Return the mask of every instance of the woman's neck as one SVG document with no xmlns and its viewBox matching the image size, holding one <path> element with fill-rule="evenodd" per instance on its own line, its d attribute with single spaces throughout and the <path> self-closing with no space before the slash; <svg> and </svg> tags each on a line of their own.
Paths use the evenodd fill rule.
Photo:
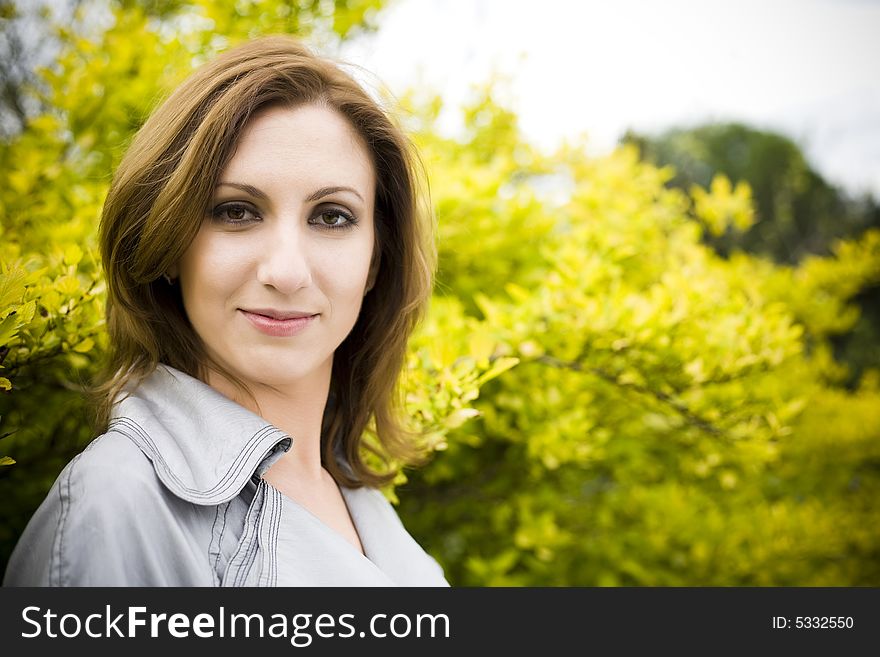
<svg viewBox="0 0 880 657">
<path fill-rule="evenodd" d="M 276 427 L 293 438 L 293 447 L 279 460 L 278 465 L 306 480 L 320 481 L 326 476 L 321 461 L 321 426 L 328 397 L 332 367 L 332 358 L 326 366 L 314 372 L 311 376 L 280 386 L 271 386 L 263 384 L 253 384 L 249 386 L 253 398 L 245 394 L 225 377 L 213 371 L 208 372 L 208 384 L 225 396 L 262 417 Z"/>
</svg>

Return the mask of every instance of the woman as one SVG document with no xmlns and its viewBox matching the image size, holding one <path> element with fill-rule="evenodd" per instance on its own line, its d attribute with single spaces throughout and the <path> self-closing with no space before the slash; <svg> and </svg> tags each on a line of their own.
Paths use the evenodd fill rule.
<svg viewBox="0 0 880 657">
<path fill-rule="evenodd" d="M 392 480 L 393 467 L 377 473 L 363 458 L 364 450 L 391 463 L 416 462 L 418 455 L 398 419 L 397 383 L 409 337 L 430 296 L 434 257 L 429 215 L 419 211 L 413 162 L 405 137 L 351 77 L 288 38 L 272 36 L 237 47 L 192 74 L 144 124 L 116 172 L 102 215 L 101 246 L 108 288 L 107 317 L 111 346 L 110 374 L 99 390 L 101 435 L 67 466 L 24 532 L 10 560 L 5 585 L 251 586 L 448 585 L 439 566 L 409 535 L 377 487 Z M 382 444 L 362 443 L 366 431 Z"/>
</svg>

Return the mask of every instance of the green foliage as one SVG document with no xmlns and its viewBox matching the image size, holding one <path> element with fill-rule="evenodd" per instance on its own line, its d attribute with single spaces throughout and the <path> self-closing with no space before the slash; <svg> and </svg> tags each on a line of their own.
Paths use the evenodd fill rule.
<svg viewBox="0 0 880 657">
<path fill-rule="evenodd" d="M 840 388 L 848 373 L 833 357 L 834 340 L 859 324 L 858 296 L 880 282 L 880 232 L 868 231 L 835 244 L 831 253 L 784 265 L 742 252 L 723 258 L 705 244 L 715 236 L 750 230 L 760 195 L 733 173 L 679 188 L 668 185 L 676 172 L 641 161 L 633 146 L 594 160 L 576 143 L 547 156 L 521 138 L 515 114 L 495 104 L 489 85 L 466 111 L 467 134 L 458 140 L 431 131 L 441 101 L 405 107 L 427 167 L 439 226 L 440 278 L 427 320 L 412 341 L 402 393 L 409 420 L 435 455 L 427 467 L 402 474 L 391 491 L 407 526 L 439 560 L 455 585 L 880 585 L 880 539 L 875 501 L 880 490 L 880 373 L 866 370 L 857 391 Z M 313 31 L 317 40 L 370 28 L 377 2 L 215 2 L 183 0 L 171 3 L 110 2 L 114 19 L 98 30 L 58 29 L 63 48 L 54 66 L 43 72 L 45 110 L 0 148 L 0 385 L 0 528 L 0 564 L 63 464 L 92 437 L 83 393 L 107 346 L 103 323 L 103 281 L 95 259 L 95 229 L 107 184 L 128 139 L 152 108 L 193 65 L 232 42 L 267 31 Z"/>
<path fill-rule="evenodd" d="M 436 546 L 453 583 L 467 585 L 876 585 L 878 578 L 878 515 L 871 502 L 880 481 L 876 460 L 878 392 L 868 376 L 863 390 L 853 396 L 834 388 L 841 367 L 830 358 L 829 337 L 849 328 L 859 312 L 850 302 L 857 292 L 878 282 L 880 232 L 870 231 L 857 240 L 836 244 L 832 258 L 811 257 L 792 267 L 740 253 L 726 260 L 705 245 L 705 233 L 748 227 L 753 215 L 748 187 L 718 176 L 708 189 L 692 188 L 690 195 L 666 185 L 674 172 L 641 162 L 633 146 L 592 161 L 576 146 L 542 158 L 531 151 L 508 121 L 470 121 L 471 136 L 490 157 L 477 162 L 469 143 L 422 136 L 442 233 L 441 266 L 448 296 L 459 296 L 496 340 L 495 355 L 518 357 L 521 364 L 483 388 L 475 405 L 482 416 L 447 436 L 447 449 L 399 492 L 408 527 Z M 537 201 L 548 171 L 568 193 Z M 485 113 L 492 105 L 485 96 L 474 103 Z"/>
<path fill-rule="evenodd" d="M 713 234 L 709 241 L 719 252 L 727 254 L 736 249 L 768 256 L 779 262 L 795 263 L 808 254 L 828 255 L 834 239 L 854 237 L 870 226 L 880 226 L 880 208 L 872 198 L 854 200 L 827 182 L 809 163 L 796 143 L 781 135 L 734 123 L 701 125 L 690 128 L 673 129 L 656 136 L 626 134 L 624 141 L 636 144 L 646 159 L 660 166 L 673 166 L 675 172 L 669 183 L 684 190 L 695 186 L 707 188 L 716 174 L 722 173 L 734 181 L 746 183 L 752 188 L 757 221 L 740 232 Z"/>
<path fill-rule="evenodd" d="M 623 140 L 638 145 L 645 158 L 659 165 L 673 166 L 675 172 L 668 184 L 683 190 L 726 184 L 723 180 L 737 181 L 733 197 L 744 195 L 748 185 L 754 202 L 752 216 L 742 215 L 740 223 L 723 220 L 724 208 L 710 209 L 708 216 L 702 211 L 699 191 L 695 195 L 695 210 L 711 228 L 704 240 L 723 255 L 732 256 L 739 250 L 769 257 L 780 263 L 795 264 L 812 255 L 832 255 L 835 242 L 841 239 L 855 239 L 868 228 L 880 228 L 880 206 L 872 196 L 852 198 L 826 181 L 811 166 L 798 146 L 787 137 L 737 124 L 709 124 L 686 129 L 673 129 L 656 136 L 629 134 Z M 880 366 L 880 284 L 862 290 L 854 301 L 859 307 L 859 316 L 847 331 L 838 333 L 832 342 L 835 358 L 845 364 L 849 374 L 845 379 L 847 386 L 854 387 L 865 370 Z M 822 313 L 829 306 L 822 304 Z"/>
<path fill-rule="evenodd" d="M 725 174 L 715 174 L 710 185 L 711 195 L 697 185 L 691 186 L 691 193 L 694 203 L 694 213 L 697 218 L 703 221 L 711 234 L 717 237 L 732 229 L 740 232 L 749 229 L 755 221 L 751 190 L 748 184 L 742 181 L 733 186 Z"/>
</svg>

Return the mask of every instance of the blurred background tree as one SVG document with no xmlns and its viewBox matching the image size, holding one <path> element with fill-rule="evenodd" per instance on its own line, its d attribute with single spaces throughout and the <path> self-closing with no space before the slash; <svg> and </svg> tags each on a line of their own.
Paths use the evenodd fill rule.
<svg viewBox="0 0 880 657">
<path fill-rule="evenodd" d="M 715 176 L 721 172 L 734 182 L 744 181 L 751 188 L 757 221 L 746 231 L 727 230 L 720 234 L 707 234 L 706 241 L 719 253 L 726 256 L 735 250 L 767 256 L 780 263 L 795 264 L 809 255 L 829 255 L 836 240 L 856 237 L 867 229 L 880 227 L 880 206 L 869 193 L 855 198 L 825 180 L 810 164 L 798 144 L 783 135 L 735 123 L 723 123 L 671 129 L 654 136 L 629 131 L 620 141 L 637 145 L 643 158 L 659 166 L 671 166 L 675 173 L 666 185 L 689 191 L 694 185 L 707 188 Z M 871 286 L 860 292 L 854 300 L 860 309 L 860 317 L 850 329 L 831 338 L 836 357 L 850 369 L 846 384 L 854 388 L 865 369 L 880 368 L 880 286 Z"/>
<path fill-rule="evenodd" d="M 635 144 L 645 159 L 659 166 L 671 165 L 675 173 L 667 184 L 688 191 L 694 184 L 707 189 L 717 173 L 724 173 L 733 181 L 746 181 L 751 188 L 757 220 L 746 232 L 729 231 L 712 239 L 710 244 L 724 256 L 736 249 L 771 257 L 777 262 L 795 264 L 809 254 L 828 255 L 835 239 L 855 237 L 868 228 L 880 226 L 880 207 L 870 195 L 854 199 L 825 180 L 810 164 L 797 144 L 785 136 L 736 123 L 724 123 L 672 129 L 655 136 L 642 135 L 631 131 L 622 138 L 622 142 Z"/>
<path fill-rule="evenodd" d="M 779 166 L 789 193 L 774 202 L 790 219 L 769 251 L 739 245 L 766 217 L 762 204 L 764 181 L 715 164 L 687 180 L 626 144 L 606 157 L 590 158 L 580 142 L 543 154 L 523 139 L 515 113 L 497 104 L 492 84 L 478 90 L 464 112 L 465 132 L 455 138 L 438 134 L 435 124 L 443 102 L 430 94 L 405 98 L 396 110 L 422 150 L 440 228 L 438 284 L 428 320 L 413 341 L 405 385 L 408 410 L 435 455 L 429 466 L 401 477 L 392 491 L 405 523 L 459 585 L 879 585 L 880 573 L 877 500 L 880 483 L 880 375 L 867 366 L 854 376 L 834 350 L 835 340 L 852 332 L 862 318 L 858 296 L 880 284 L 880 233 L 854 214 L 842 232 L 830 217 L 841 208 L 785 143 L 768 148 L 776 165 L 749 165 L 774 177 Z M 0 458 L 0 569 L 22 528 L 64 464 L 93 437 L 84 393 L 105 348 L 102 277 L 95 255 L 95 230 L 110 177 L 130 137 L 157 103 L 197 64 L 242 39 L 271 32 L 297 33 L 323 52 L 336 53 L 341 40 L 373 30 L 383 2 L 284 0 L 26 3 L 0 1 L 4 54 L 0 172 Z M 815 214 L 794 219 L 795 199 L 815 186 Z"/>
</svg>

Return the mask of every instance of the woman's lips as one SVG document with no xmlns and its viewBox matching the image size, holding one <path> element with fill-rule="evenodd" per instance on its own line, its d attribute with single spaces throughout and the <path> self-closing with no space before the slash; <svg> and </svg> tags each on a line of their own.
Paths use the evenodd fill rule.
<svg viewBox="0 0 880 657">
<path fill-rule="evenodd" d="M 299 333 L 309 326 L 312 321 L 316 319 L 319 315 L 315 315 L 286 319 L 277 319 L 263 315 L 239 309 L 242 313 L 255 328 L 264 334 L 275 337 L 287 337 L 295 335 Z"/>
</svg>

